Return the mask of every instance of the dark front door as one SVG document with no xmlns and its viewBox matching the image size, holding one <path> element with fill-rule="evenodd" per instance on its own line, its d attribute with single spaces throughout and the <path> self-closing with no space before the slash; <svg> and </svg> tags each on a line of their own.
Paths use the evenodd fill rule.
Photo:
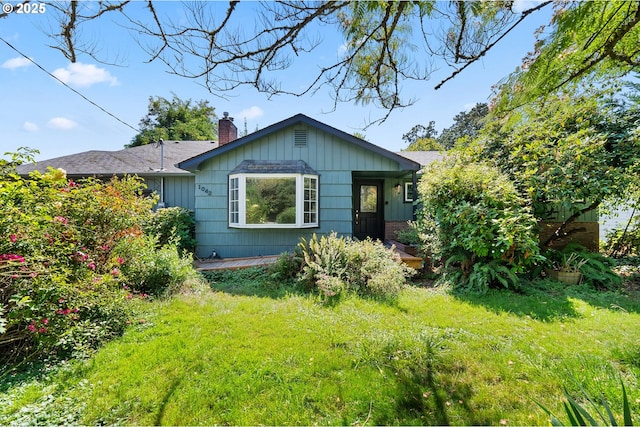
<svg viewBox="0 0 640 427">
<path fill-rule="evenodd" d="M 353 193 L 354 206 L 353 235 L 360 240 L 370 236 L 373 240 L 377 239 L 384 240 L 383 213 L 383 182 L 380 180 L 354 180 Z"/>
</svg>

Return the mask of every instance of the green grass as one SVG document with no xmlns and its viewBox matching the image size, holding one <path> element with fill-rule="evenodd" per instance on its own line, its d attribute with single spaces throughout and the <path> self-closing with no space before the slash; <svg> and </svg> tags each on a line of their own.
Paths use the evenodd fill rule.
<svg viewBox="0 0 640 427">
<path fill-rule="evenodd" d="M 214 291 L 184 295 L 150 306 L 147 321 L 130 329 L 122 338 L 105 346 L 91 359 L 64 366 L 45 375 L 4 379 L 5 386 L 0 388 L 0 423 L 55 424 L 192 425 L 232 424 L 237 425 L 421 425 L 432 424 L 479 425 L 548 425 L 548 418 L 536 401 L 557 414 L 562 412 L 563 387 L 578 392 L 581 387 L 595 397 L 602 393 L 621 420 L 620 378 L 625 382 L 636 421 L 639 413 L 640 299 L 636 296 L 547 287 L 522 294 L 494 291 L 482 297 L 464 297 L 429 288 L 409 288 L 394 304 L 350 296 L 328 307 L 316 297 L 276 284 L 255 270 L 212 277 Z"/>
</svg>

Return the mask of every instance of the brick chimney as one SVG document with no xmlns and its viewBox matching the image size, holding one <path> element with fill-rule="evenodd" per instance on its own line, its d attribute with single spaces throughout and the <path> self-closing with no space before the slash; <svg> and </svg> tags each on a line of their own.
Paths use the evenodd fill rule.
<svg viewBox="0 0 640 427">
<path fill-rule="evenodd" d="M 237 127 L 234 125 L 232 116 L 231 118 L 228 112 L 223 112 L 223 118 L 220 119 L 218 125 L 218 146 L 221 147 L 237 139 Z"/>
</svg>

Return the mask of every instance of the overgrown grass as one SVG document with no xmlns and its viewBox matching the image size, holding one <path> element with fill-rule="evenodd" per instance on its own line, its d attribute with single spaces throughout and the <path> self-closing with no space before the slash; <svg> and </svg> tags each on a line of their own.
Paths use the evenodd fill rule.
<svg viewBox="0 0 640 427">
<path fill-rule="evenodd" d="M 210 276 L 213 292 L 185 294 L 164 302 L 154 302 L 146 319 L 88 360 L 76 362 L 41 376 L 5 377 L 0 392 L 0 424 L 53 424 L 194 425 L 314 425 L 447 425 L 541 425 L 549 421 L 536 402 L 560 414 L 563 389 L 579 392 L 580 386 L 596 397 L 602 392 L 615 413 L 621 414 L 620 378 L 626 383 L 633 414 L 639 414 L 640 299 L 636 296 L 540 286 L 522 294 L 494 290 L 481 297 L 460 297 L 432 288 L 409 288 L 393 304 L 350 296 L 329 307 L 320 298 L 299 292 L 285 283 L 275 283 L 257 270 Z"/>
</svg>

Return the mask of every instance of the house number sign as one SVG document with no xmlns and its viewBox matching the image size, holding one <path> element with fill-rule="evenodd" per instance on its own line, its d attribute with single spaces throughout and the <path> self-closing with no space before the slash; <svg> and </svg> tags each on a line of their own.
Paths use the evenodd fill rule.
<svg viewBox="0 0 640 427">
<path fill-rule="evenodd" d="M 199 190 L 205 193 L 210 196 L 214 195 L 213 194 L 212 190 L 199 184 L 198 187 Z"/>
</svg>

